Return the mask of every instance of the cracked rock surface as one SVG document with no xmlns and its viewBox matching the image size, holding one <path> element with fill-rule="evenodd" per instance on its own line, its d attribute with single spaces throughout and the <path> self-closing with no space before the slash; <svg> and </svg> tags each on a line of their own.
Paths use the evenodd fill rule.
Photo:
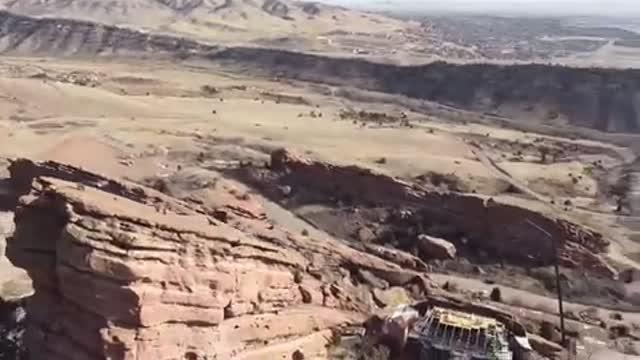
<svg viewBox="0 0 640 360">
<path fill-rule="evenodd" d="M 327 345 L 331 342 L 335 328 L 361 323 L 373 306 L 370 284 L 351 278 L 351 269 L 363 269 L 393 286 L 403 286 L 423 278 L 419 273 L 404 269 L 395 263 L 353 249 L 334 240 L 315 241 L 312 237 L 296 235 L 273 226 L 250 198 L 219 197 L 228 200 L 225 223 L 209 215 L 220 210 L 175 199 L 148 188 L 87 173 L 79 169 L 51 162 L 35 163 L 24 160 L 14 162 L 11 168 L 13 185 L 20 197 L 15 216 L 15 233 L 8 245 L 7 254 L 13 263 L 27 270 L 32 279 L 35 293 L 26 307 L 29 319 L 25 340 L 32 357 L 40 359 L 180 359 L 186 358 L 249 359 L 290 358 L 297 350 L 307 358 L 326 357 Z"/>
</svg>

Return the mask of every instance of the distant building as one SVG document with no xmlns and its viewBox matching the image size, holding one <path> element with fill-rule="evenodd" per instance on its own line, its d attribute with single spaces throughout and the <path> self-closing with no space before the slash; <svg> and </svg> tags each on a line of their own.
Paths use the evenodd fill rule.
<svg viewBox="0 0 640 360">
<path fill-rule="evenodd" d="M 432 307 L 416 325 L 412 334 L 421 344 L 422 350 L 421 359 L 436 360 L 512 360 L 514 356 L 509 344 L 509 335 L 504 325 L 495 319 L 438 307 Z"/>
</svg>

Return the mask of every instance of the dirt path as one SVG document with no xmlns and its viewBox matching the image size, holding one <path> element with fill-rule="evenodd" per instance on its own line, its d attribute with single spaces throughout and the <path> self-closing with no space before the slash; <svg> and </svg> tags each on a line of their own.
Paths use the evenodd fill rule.
<svg viewBox="0 0 640 360">
<path fill-rule="evenodd" d="M 523 183 L 511 176 L 507 171 L 503 169 L 490 158 L 487 154 L 478 144 L 473 143 L 469 145 L 472 147 L 471 151 L 482 164 L 495 176 L 506 181 L 523 193 L 528 195 L 536 200 L 545 204 L 556 213 L 560 213 L 564 210 L 551 204 L 551 199 L 536 192 Z M 612 260 L 630 267 L 640 268 L 640 263 L 627 257 L 624 253 L 623 245 L 612 242 L 610 246 L 607 254 Z M 640 223 L 640 217 L 636 216 L 623 216 L 608 214 L 579 207 L 572 210 L 602 217 L 610 217 L 615 220 L 626 222 Z"/>
<path fill-rule="evenodd" d="M 527 185 L 512 176 L 492 159 L 488 155 L 480 145 L 473 143 L 469 145 L 472 147 L 471 152 L 494 176 L 506 181 L 520 191 L 545 204 L 555 211 L 562 211 L 562 209 L 551 204 L 552 199 L 533 190 Z M 623 220 L 640 220 L 640 216 L 630 216 L 611 214 L 582 207 L 575 207 L 574 210 L 589 214 Z M 637 186 L 638 195 L 640 196 L 640 185 Z M 638 176 L 640 181 L 640 173 Z"/>
<path fill-rule="evenodd" d="M 522 192 L 539 201 L 549 204 L 552 200 L 530 189 L 527 185 L 512 177 L 509 173 L 494 162 L 478 144 L 472 143 L 469 145 L 472 147 L 471 151 L 474 156 L 495 176 L 506 181 L 513 186 Z"/>
<path fill-rule="evenodd" d="M 500 285 L 499 286 L 486 284 L 482 281 L 453 275 L 430 273 L 428 277 L 440 283 L 454 282 L 461 288 L 474 291 L 486 291 L 490 292 L 496 286 L 500 288 L 504 299 L 507 304 L 513 301 L 514 303 L 521 302 L 523 307 L 529 307 L 544 312 L 553 309 L 553 314 L 558 314 L 554 311 L 557 309 L 557 299 L 532 293 L 527 291 Z M 640 323 L 640 313 L 636 312 L 626 312 L 616 311 L 600 308 L 603 318 L 608 318 L 611 313 L 622 314 L 624 319 L 634 322 Z M 566 311 L 573 311 L 574 313 L 594 307 L 565 301 L 564 303 Z"/>
</svg>

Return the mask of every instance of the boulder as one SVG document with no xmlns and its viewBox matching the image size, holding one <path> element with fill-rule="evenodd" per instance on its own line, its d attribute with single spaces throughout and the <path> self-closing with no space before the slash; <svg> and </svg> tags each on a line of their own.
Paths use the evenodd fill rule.
<svg viewBox="0 0 640 360">
<path fill-rule="evenodd" d="M 372 294 L 373 292 L 374 299 L 378 305 L 384 308 L 389 307 L 395 307 L 407 304 L 411 304 L 412 300 L 405 289 L 401 287 L 393 287 L 386 290 L 380 289 L 373 289 Z"/>
<path fill-rule="evenodd" d="M 358 279 L 363 282 L 368 284 L 374 288 L 385 289 L 389 287 L 389 284 L 385 281 L 376 276 L 368 270 L 360 269 L 357 273 Z"/>
<path fill-rule="evenodd" d="M 371 244 L 365 244 L 364 246 L 368 253 L 372 254 L 386 260 L 394 263 L 404 268 L 412 269 L 418 271 L 424 272 L 429 271 L 429 266 L 417 257 L 404 251 L 388 247 Z"/>
<path fill-rule="evenodd" d="M 417 239 L 419 248 L 424 257 L 431 259 L 438 259 L 443 260 L 450 259 L 454 259 L 456 255 L 456 249 L 455 245 L 450 242 L 446 240 L 422 234 L 417 237 Z"/>
<path fill-rule="evenodd" d="M 357 239 L 364 243 L 370 243 L 375 241 L 376 240 L 376 236 L 375 234 L 370 228 L 366 227 L 361 227 L 357 232 Z"/>
<path fill-rule="evenodd" d="M 534 351 L 543 356 L 547 358 L 554 359 L 559 359 L 564 350 L 562 346 L 554 342 L 547 340 L 540 336 L 533 334 L 529 334 L 528 337 L 529 342 Z"/>
<path fill-rule="evenodd" d="M 288 149 L 283 148 L 273 151 L 270 156 L 270 168 L 275 171 L 284 171 L 288 169 L 290 165 L 296 166 L 300 164 L 310 164 L 310 162 L 302 156 Z"/>
</svg>

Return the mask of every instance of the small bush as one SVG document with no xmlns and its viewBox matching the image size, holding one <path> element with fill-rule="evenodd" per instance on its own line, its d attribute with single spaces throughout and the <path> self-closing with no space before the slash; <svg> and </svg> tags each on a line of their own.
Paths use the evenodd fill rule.
<svg viewBox="0 0 640 360">
<path fill-rule="evenodd" d="M 201 91 L 206 94 L 213 95 L 211 94 L 216 94 L 219 92 L 218 89 L 210 85 L 204 85 L 201 87 Z"/>
<path fill-rule="evenodd" d="M 494 288 L 493 288 L 490 294 L 490 297 L 491 301 L 498 302 L 502 302 L 502 297 L 500 288 L 496 287 Z"/>
</svg>

